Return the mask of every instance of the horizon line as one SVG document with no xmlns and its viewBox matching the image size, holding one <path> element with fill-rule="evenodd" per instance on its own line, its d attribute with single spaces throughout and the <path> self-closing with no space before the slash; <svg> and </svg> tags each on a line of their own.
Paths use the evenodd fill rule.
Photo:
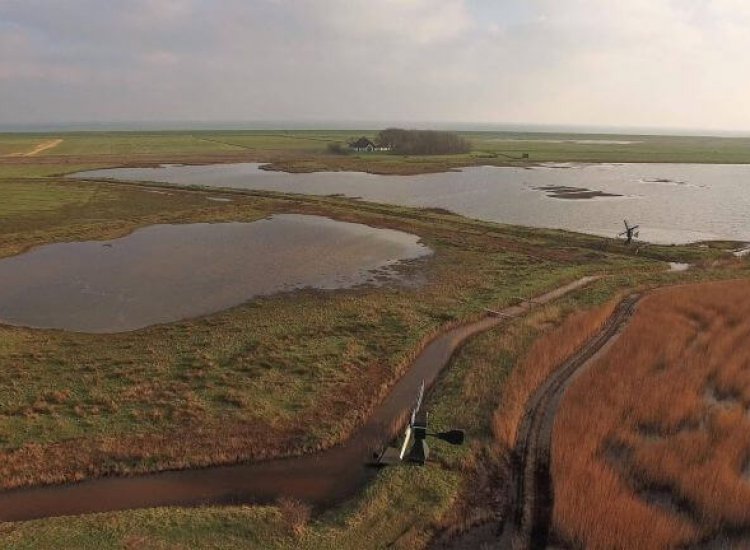
<svg viewBox="0 0 750 550">
<path fill-rule="evenodd" d="M 610 135 L 642 135 L 688 137 L 750 137 L 750 130 L 736 130 L 713 128 L 602 125 L 583 124 L 471 122 L 467 121 L 323 120 L 264 119 L 256 120 L 169 120 L 67 121 L 62 122 L 0 123 L 0 133 L 36 133 L 113 132 L 202 131 L 221 130 L 244 131 L 308 131 L 315 130 L 348 131 L 369 131 L 392 127 L 408 127 L 418 129 L 429 129 L 477 132 L 599 134 Z"/>
</svg>

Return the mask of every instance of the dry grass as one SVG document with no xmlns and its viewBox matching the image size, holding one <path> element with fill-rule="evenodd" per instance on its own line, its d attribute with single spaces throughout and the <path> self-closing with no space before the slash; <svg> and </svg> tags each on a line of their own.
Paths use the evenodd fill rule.
<svg viewBox="0 0 750 550">
<path fill-rule="evenodd" d="M 742 476 L 750 455 L 750 420 L 746 417 L 750 398 L 750 281 L 730 281 L 668 288 L 645 297 L 632 321 L 610 350 L 568 390 L 557 419 L 554 436 L 553 476 L 555 481 L 555 529 L 570 541 L 591 548 L 666 548 L 708 540 L 722 533 L 746 534 L 750 521 L 750 482 Z"/>
<path fill-rule="evenodd" d="M 529 351 L 513 371 L 502 390 L 501 407 L 494 413 L 493 430 L 496 440 L 504 450 L 512 449 L 515 444 L 518 428 L 524 413 L 526 403 L 534 392 L 551 373 L 557 367 L 577 350 L 600 329 L 613 312 L 619 300 L 614 299 L 604 305 L 596 308 L 571 314 L 562 325 L 555 328 L 542 338 L 538 339 Z M 547 309 L 550 315 L 555 316 L 551 309 Z"/>
<path fill-rule="evenodd" d="M 299 500 L 287 498 L 282 498 L 277 501 L 278 509 L 285 523 L 288 525 L 291 532 L 294 536 L 299 536 L 305 531 L 311 516 L 311 507 Z"/>
</svg>

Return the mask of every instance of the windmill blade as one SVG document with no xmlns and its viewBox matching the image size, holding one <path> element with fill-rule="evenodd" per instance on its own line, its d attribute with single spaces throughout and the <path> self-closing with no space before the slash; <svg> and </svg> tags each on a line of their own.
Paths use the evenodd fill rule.
<svg viewBox="0 0 750 550">
<path fill-rule="evenodd" d="M 420 410 L 424 395 L 425 387 L 424 379 L 420 385 L 418 392 L 416 401 L 411 413 L 410 420 L 405 432 L 404 440 L 399 455 L 399 459 L 403 460 L 407 450 L 412 434 L 412 429 L 415 424 L 418 412 Z"/>
<path fill-rule="evenodd" d="M 426 381 L 422 380 L 418 393 L 418 396 L 415 408 L 415 410 L 419 410 L 421 407 L 422 402 L 425 390 L 425 382 Z"/>
<path fill-rule="evenodd" d="M 634 230 L 639 228 L 639 225 L 634 225 L 636 226 L 632 226 L 631 229 Z"/>
<path fill-rule="evenodd" d="M 423 380 L 418 391 L 417 399 L 411 415 L 411 424 L 413 425 L 417 414 L 421 406 L 424 394 L 425 386 L 425 382 Z"/>
<path fill-rule="evenodd" d="M 411 437 L 411 422 L 406 429 L 404 440 L 399 453 L 399 460 L 403 460 L 407 450 Z"/>
<path fill-rule="evenodd" d="M 622 233 L 618 234 L 618 238 L 619 237 L 625 236 L 627 232 L 620 232 Z"/>
<path fill-rule="evenodd" d="M 627 219 L 622 220 L 624 221 L 624 224 L 626 228 L 627 229 L 631 228 L 630 227 L 628 222 Z"/>
</svg>

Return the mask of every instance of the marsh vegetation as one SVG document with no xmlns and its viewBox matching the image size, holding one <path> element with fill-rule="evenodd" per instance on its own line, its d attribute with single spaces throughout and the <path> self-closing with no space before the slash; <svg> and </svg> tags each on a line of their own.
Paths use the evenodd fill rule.
<svg viewBox="0 0 750 550">
<path fill-rule="evenodd" d="M 286 548 L 373 547 L 387 543 L 410 548 L 425 547 L 434 537 L 451 536 L 484 521 L 499 521 L 509 457 L 493 437 L 493 412 L 518 402 L 544 373 L 522 380 L 536 362 L 551 368 L 559 350 L 541 347 L 522 360 L 536 339 L 555 330 L 571 313 L 588 310 L 570 322 L 572 327 L 594 327 L 605 306 L 622 288 L 729 276 L 744 277 L 748 263 L 727 253 L 738 245 L 647 247 L 638 254 L 616 242 L 587 235 L 523 228 L 467 219 L 444 210 L 381 205 L 338 197 L 314 197 L 257 191 L 185 189 L 142 183 L 83 182 L 56 177 L 58 173 L 96 167 L 187 162 L 268 161 L 297 170 L 350 167 L 375 171 L 434 171 L 462 163 L 485 162 L 472 154 L 449 159 L 376 155 L 364 160 L 352 155 L 339 159 L 324 152 L 326 139 L 345 140 L 338 132 L 167 134 L 65 135 L 62 142 L 31 157 L 0 158 L 0 256 L 9 257 L 46 243 L 119 238 L 148 225 L 255 221 L 277 212 L 313 215 L 407 232 L 420 237 L 436 254 L 405 270 L 421 282 L 415 287 L 390 285 L 323 292 L 310 290 L 262 298 L 204 317 L 109 336 L 0 326 L 0 482 L 4 488 L 248 460 L 313 451 L 336 444 L 354 431 L 396 380 L 425 340 L 447 326 L 471 319 L 587 274 L 603 273 L 609 276 L 585 291 L 546 306 L 466 345 L 427 399 L 434 426 L 466 427 L 471 444 L 464 448 L 435 450 L 435 463 L 422 470 L 394 469 L 380 473 L 361 494 L 337 509 L 321 513 L 289 499 L 272 506 L 148 510 L 0 525 L 0 534 L 6 547 L 192 546 L 227 545 Z M 30 151 L 58 135 L 8 140 L 8 153 Z M 686 273 L 667 273 L 665 261 L 688 261 L 697 266 Z M 538 148 L 586 148 L 585 144 L 538 144 Z M 502 389 L 517 363 L 521 380 Z M 565 327 L 559 337 L 577 342 L 582 336 Z"/>
<path fill-rule="evenodd" d="M 655 291 L 643 299 L 635 317 L 611 350 L 575 383 L 564 400 L 556 423 L 554 455 L 555 526 L 566 540 L 590 548 L 679 547 L 699 543 L 747 546 L 750 521 L 750 486 L 744 472 L 750 456 L 750 424 L 747 413 L 750 402 L 748 327 L 750 284 L 745 280 L 679 286 Z"/>
</svg>

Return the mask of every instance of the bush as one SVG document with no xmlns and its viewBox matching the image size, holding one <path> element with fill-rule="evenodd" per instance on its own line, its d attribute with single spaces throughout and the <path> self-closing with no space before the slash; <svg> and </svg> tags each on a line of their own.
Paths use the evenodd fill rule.
<svg viewBox="0 0 750 550">
<path fill-rule="evenodd" d="M 340 155 L 345 155 L 350 153 L 349 149 L 343 143 L 339 142 L 330 142 L 327 146 L 328 153 Z"/>
</svg>

